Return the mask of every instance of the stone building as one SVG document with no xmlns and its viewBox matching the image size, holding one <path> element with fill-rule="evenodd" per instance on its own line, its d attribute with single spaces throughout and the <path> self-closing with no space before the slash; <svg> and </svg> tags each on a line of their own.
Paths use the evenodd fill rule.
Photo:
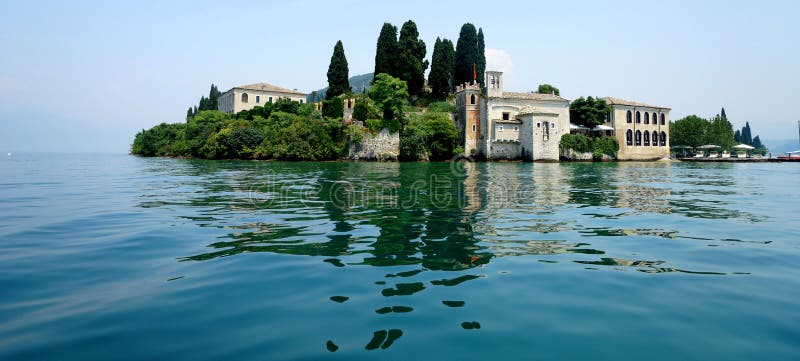
<svg viewBox="0 0 800 361">
<path fill-rule="evenodd" d="M 234 87 L 220 95 L 217 106 L 218 110 L 230 114 L 234 114 L 244 110 L 248 110 L 258 106 L 263 106 L 267 103 L 271 103 L 275 102 L 280 98 L 286 98 L 302 103 L 306 101 L 307 94 L 296 90 L 291 90 L 265 83 L 258 83 Z"/>
<path fill-rule="evenodd" d="M 514 159 L 559 161 L 559 143 L 561 135 L 569 133 L 569 101 L 553 94 L 503 92 L 503 72 L 487 71 L 486 76 L 487 91 L 485 96 L 481 94 L 481 89 L 475 82 L 457 87 L 456 96 L 457 117 L 456 125 L 464 140 L 465 154 L 488 159 Z"/>
<path fill-rule="evenodd" d="M 608 116 L 605 125 L 614 128 L 614 135 L 620 147 L 616 157 L 620 160 L 653 160 L 669 157 L 669 116 L 670 108 L 645 104 L 611 97 L 603 98 L 612 110 Z"/>
</svg>

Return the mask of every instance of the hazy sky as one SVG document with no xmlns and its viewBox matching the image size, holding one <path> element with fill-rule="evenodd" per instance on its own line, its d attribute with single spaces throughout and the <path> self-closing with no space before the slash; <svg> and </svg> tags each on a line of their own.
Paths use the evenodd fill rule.
<svg viewBox="0 0 800 361">
<path fill-rule="evenodd" d="M 163 122 L 183 122 L 187 107 L 195 105 L 213 81 L 223 92 L 233 86 L 261 81 L 309 92 L 326 86 L 326 72 L 335 41 L 343 40 L 351 76 L 373 71 L 376 39 L 384 21 L 399 26 L 408 19 L 415 20 L 430 57 L 436 36 L 457 40 L 461 25 L 468 21 L 485 30 L 488 70 L 504 70 L 507 90 L 528 91 L 545 82 L 556 85 L 568 100 L 583 96 L 612 96 L 670 107 L 673 120 L 689 114 L 712 116 L 723 107 L 736 129 L 748 122 L 765 143 L 796 138 L 799 115 L 795 107 L 800 89 L 800 20 L 800 1 L 662 1 L 646 4 L 642 1 L 603 2 L 521 1 L 309 1 L 207 2 L 195 1 L 97 1 L 4 1 L 0 9 L 0 151 L 127 152 L 136 131 Z"/>
</svg>

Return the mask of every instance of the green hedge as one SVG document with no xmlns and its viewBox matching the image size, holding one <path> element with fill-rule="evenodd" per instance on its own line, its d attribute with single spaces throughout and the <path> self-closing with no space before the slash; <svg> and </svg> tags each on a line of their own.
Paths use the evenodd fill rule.
<svg viewBox="0 0 800 361">
<path fill-rule="evenodd" d="M 615 158 L 619 149 L 619 145 L 615 138 L 607 137 L 600 137 L 590 138 L 582 134 L 565 134 L 560 138 L 559 149 L 562 154 L 569 149 L 582 153 L 591 152 L 594 160 L 602 160 L 604 154 Z"/>
</svg>

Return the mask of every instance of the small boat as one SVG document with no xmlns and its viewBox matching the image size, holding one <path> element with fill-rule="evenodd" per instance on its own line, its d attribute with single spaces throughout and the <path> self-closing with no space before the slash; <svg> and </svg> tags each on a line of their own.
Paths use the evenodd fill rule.
<svg viewBox="0 0 800 361">
<path fill-rule="evenodd" d="M 787 152 L 787 155 L 783 156 L 778 156 L 777 159 L 779 161 L 783 161 L 800 162 L 800 150 L 796 150 L 798 151 Z"/>
</svg>

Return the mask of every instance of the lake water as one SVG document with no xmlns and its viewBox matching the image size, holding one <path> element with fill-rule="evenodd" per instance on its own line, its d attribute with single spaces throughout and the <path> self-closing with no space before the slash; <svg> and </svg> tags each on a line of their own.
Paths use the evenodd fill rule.
<svg viewBox="0 0 800 361">
<path fill-rule="evenodd" d="M 214 161 L 140 158 L 122 155 L 16 155 L 0 158 L 0 360 L 159 360 L 396 359 L 437 360 L 501 359 L 800 360 L 800 164 L 611 163 L 607 164 L 455 163 L 301 163 Z"/>
</svg>

